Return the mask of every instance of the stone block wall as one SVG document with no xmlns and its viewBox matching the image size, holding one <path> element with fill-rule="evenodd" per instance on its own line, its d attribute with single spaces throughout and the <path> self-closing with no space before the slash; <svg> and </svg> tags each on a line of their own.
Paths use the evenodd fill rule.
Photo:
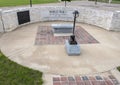
<svg viewBox="0 0 120 85">
<path fill-rule="evenodd" d="M 66 21 L 73 21 L 73 14 L 72 13 L 74 9 L 73 8 L 63 7 L 54 7 L 50 6 L 52 7 L 41 7 L 41 11 L 40 9 L 41 13 L 40 11 L 41 21 L 53 21 L 57 20 Z"/>
<path fill-rule="evenodd" d="M 94 25 L 100 27 L 104 29 L 111 30 L 120 31 L 120 13 L 118 10 L 117 12 L 104 10 L 100 10 L 91 8 L 79 7 L 69 7 L 55 6 L 57 7 L 51 6 L 43 6 L 39 7 L 34 7 L 30 8 L 30 7 L 23 8 L 19 8 L 8 10 L 6 10 L 2 11 L 2 17 L 4 25 L 5 32 L 6 31 L 10 31 L 16 29 L 16 28 L 27 24 L 43 21 L 57 21 L 55 20 L 64 21 L 73 21 L 73 14 L 74 10 L 78 10 L 79 12 L 80 13 L 78 19 L 77 17 L 77 22 L 80 22 L 89 24 Z M 29 10 L 30 16 L 30 22 L 25 23 L 20 25 L 18 23 L 17 12 L 24 11 L 26 11 Z M 1 26 L 0 27 L 2 27 L 2 28 L 0 28 L 1 29 L 2 29 L 4 28 Z M 0 24 L 1 25 L 1 21 L 0 19 Z"/>
<path fill-rule="evenodd" d="M 111 26 L 110 30 L 111 28 L 111 30 L 120 31 L 120 11 L 116 11 L 117 12 L 114 12 L 112 19 Z"/>
<path fill-rule="evenodd" d="M 19 26 L 18 25 L 18 24 L 16 12 L 13 10 L 9 10 L 7 11 L 3 11 L 2 16 L 4 24 L 5 31 L 11 31 Z"/>
<path fill-rule="evenodd" d="M 29 8 L 20 8 L 20 9 L 6 10 L 2 12 L 2 14 L 4 25 L 5 31 L 11 31 L 15 29 L 20 26 L 23 26 L 21 25 L 19 25 L 18 22 L 17 12 L 23 11 L 30 10 Z M 23 25 L 28 24 L 30 23 L 27 23 L 23 24 Z"/>
<path fill-rule="evenodd" d="M 33 23 L 37 22 L 42 21 L 41 18 L 40 14 L 41 12 L 41 8 L 33 8 L 29 9 L 30 11 L 30 17 L 31 23 Z M 27 7 L 26 10 L 28 10 Z"/>
<path fill-rule="evenodd" d="M 80 14 L 78 20 L 77 18 L 78 22 L 82 22 L 97 26 L 98 26 L 105 29 L 110 30 L 112 30 L 110 28 L 113 14 L 114 13 L 110 11 L 100 10 L 99 10 L 88 8 L 87 9 L 83 7 L 82 7 L 78 9 Z"/>
<path fill-rule="evenodd" d="M 2 17 L 2 10 L 0 10 L 0 32 L 4 32 L 3 28 Z"/>
</svg>

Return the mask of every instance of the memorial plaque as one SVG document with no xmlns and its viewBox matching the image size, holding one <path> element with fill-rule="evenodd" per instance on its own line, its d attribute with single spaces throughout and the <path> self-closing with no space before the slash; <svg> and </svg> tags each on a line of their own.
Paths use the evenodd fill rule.
<svg viewBox="0 0 120 85">
<path fill-rule="evenodd" d="M 19 25 L 22 24 L 29 22 L 30 22 L 30 17 L 29 10 L 25 11 L 17 12 L 18 21 Z"/>
<path fill-rule="evenodd" d="M 48 8 L 50 9 L 45 9 L 46 11 L 43 10 L 41 13 L 42 20 L 61 20 L 72 21 L 73 20 L 73 16 L 72 12 L 74 11 L 70 10 L 63 8 L 65 9 L 59 8 L 60 9 L 52 8 L 53 9 Z"/>
</svg>

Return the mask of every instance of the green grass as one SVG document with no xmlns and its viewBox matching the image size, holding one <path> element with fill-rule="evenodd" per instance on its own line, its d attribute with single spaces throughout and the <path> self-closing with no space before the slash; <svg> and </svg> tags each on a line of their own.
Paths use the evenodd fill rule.
<svg viewBox="0 0 120 85">
<path fill-rule="evenodd" d="M 42 85 L 43 82 L 42 77 L 42 72 L 41 72 L 27 68 L 28 67 L 24 67 L 10 60 L 6 57 L 0 52 L 0 85 Z"/>
<path fill-rule="evenodd" d="M 112 0 L 112 3 L 119 4 L 120 4 L 120 0 Z"/>
<path fill-rule="evenodd" d="M 116 68 L 119 70 L 120 72 L 120 66 Z"/>
<path fill-rule="evenodd" d="M 25 5 L 29 5 L 30 0 L 0 0 L 0 7 L 9 6 L 14 6 Z M 49 3 L 58 2 L 58 0 L 32 0 L 33 5 L 34 4 L 38 4 Z"/>
</svg>

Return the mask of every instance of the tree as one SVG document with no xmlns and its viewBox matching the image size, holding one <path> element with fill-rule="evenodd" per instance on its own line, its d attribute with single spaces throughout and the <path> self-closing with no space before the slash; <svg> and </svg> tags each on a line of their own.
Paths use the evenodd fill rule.
<svg viewBox="0 0 120 85">
<path fill-rule="evenodd" d="M 66 2 L 68 2 L 66 1 L 71 2 L 71 0 L 62 0 L 60 1 L 65 1 L 65 8 L 66 6 Z"/>
</svg>

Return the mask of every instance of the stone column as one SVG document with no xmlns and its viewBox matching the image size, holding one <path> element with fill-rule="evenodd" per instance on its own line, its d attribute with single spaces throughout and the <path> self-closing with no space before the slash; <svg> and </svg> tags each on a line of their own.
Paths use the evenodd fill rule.
<svg viewBox="0 0 120 85">
<path fill-rule="evenodd" d="M 2 16 L 2 10 L 0 8 L 0 32 L 4 32 L 3 27 Z"/>
</svg>

